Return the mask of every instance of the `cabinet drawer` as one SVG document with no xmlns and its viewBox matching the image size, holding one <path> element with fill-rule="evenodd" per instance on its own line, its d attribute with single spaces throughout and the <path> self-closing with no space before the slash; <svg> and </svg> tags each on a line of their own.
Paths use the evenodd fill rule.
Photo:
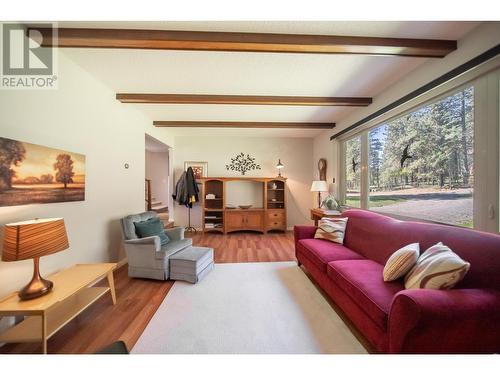
<svg viewBox="0 0 500 375">
<path fill-rule="evenodd" d="M 268 219 L 267 226 L 270 229 L 282 229 L 285 227 L 285 223 L 284 220 L 278 220 L 280 219 L 272 220 Z"/>
<path fill-rule="evenodd" d="M 282 210 L 268 210 L 267 217 L 269 222 L 270 221 L 284 221 L 285 215 L 284 211 Z"/>
</svg>

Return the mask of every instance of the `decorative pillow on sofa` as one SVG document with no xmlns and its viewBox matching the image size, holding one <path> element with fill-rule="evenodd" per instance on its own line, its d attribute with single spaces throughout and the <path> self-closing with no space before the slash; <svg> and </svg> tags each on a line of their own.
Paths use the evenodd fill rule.
<svg viewBox="0 0 500 375">
<path fill-rule="evenodd" d="M 392 254 L 387 261 L 384 267 L 383 272 L 383 278 L 386 282 L 395 280 L 407 274 L 412 268 L 416 263 L 418 259 L 420 251 L 418 243 L 413 243 L 403 247 Z"/>
<path fill-rule="evenodd" d="M 170 240 L 165 233 L 164 225 L 159 218 L 155 217 L 144 221 L 138 222 L 134 222 L 136 233 L 140 238 L 148 237 L 153 236 L 159 236 L 161 241 L 162 246 L 167 244 Z"/>
<path fill-rule="evenodd" d="M 456 285 L 465 275 L 470 268 L 470 264 L 462 259 L 448 247 L 439 242 L 426 250 L 419 258 L 416 265 L 405 277 L 405 289 L 412 289 L 425 288 L 432 289 L 449 289 Z"/>
<path fill-rule="evenodd" d="M 347 224 L 348 218 L 322 218 L 319 223 L 317 230 L 316 230 L 314 238 L 318 239 L 322 239 L 341 244 L 343 244 L 345 230 Z"/>
</svg>

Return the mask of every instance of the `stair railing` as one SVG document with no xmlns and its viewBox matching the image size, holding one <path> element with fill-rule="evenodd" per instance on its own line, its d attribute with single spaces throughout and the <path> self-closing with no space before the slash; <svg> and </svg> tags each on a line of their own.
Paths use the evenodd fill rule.
<svg viewBox="0 0 500 375">
<path fill-rule="evenodd" d="M 152 203 L 151 184 L 151 180 L 147 179 L 145 179 L 145 198 L 147 209 L 147 211 L 151 211 L 152 209 Z"/>
</svg>

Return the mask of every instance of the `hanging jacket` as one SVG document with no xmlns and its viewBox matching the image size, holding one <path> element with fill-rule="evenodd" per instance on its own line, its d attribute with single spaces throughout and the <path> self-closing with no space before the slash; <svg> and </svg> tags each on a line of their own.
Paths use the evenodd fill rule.
<svg viewBox="0 0 500 375">
<path fill-rule="evenodd" d="M 178 202 L 179 205 L 184 205 L 187 207 L 192 208 L 192 204 L 199 201 L 199 195 L 198 197 L 199 190 L 198 186 L 197 186 L 193 171 L 190 166 L 187 171 L 183 172 L 176 184 L 175 191 L 172 195 L 173 199 Z"/>
<path fill-rule="evenodd" d="M 178 181 L 177 181 L 175 189 L 174 194 L 172 194 L 173 199 L 178 202 L 179 205 L 185 205 L 187 201 L 186 177 L 186 172 L 184 171 Z"/>
<path fill-rule="evenodd" d="M 199 197 L 198 195 L 199 191 L 194 174 L 194 173 L 191 167 L 189 167 L 186 172 L 186 181 L 187 195 L 188 199 L 187 206 L 192 207 L 192 204 L 199 201 Z"/>
</svg>

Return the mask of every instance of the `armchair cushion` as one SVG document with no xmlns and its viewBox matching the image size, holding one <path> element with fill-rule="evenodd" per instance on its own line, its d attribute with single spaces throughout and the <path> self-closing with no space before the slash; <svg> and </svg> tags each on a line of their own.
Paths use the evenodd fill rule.
<svg viewBox="0 0 500 375">
<path fill-rule="evenodd" d="M 165 233 L 169 238 L 169 239 L 173 241 L 182 240 L 184 239 L 184 232 L 185 228 L 183 227 L 177 227 L 173 228 L 167 229 L 166 228 Z"/>
<path fill-rule="evenodd" d="M 162 246 L 160 251 L 157 251 L 155 255 L 156 259 L 160 259 L 166 257 L 168 257 L 188 247 L 192 246 L 192 241 L 191 237 L 186 239 L 178 240 L 169 242 L 168 244 Z"/>
<path fill-rule="evenodd" d="M 167 245 L 170 241 L 169 237 L 165 233 L 164 227 L 162 223 L 159 218 L 152 218 L 145 221 L 139 222 L 135 222 L 134 225 L 135 226 L 137 235 L 141 238 L 153 236 L 159 236 L 161 241 L 161 245 L 163 246 Z"/>
</svg>

